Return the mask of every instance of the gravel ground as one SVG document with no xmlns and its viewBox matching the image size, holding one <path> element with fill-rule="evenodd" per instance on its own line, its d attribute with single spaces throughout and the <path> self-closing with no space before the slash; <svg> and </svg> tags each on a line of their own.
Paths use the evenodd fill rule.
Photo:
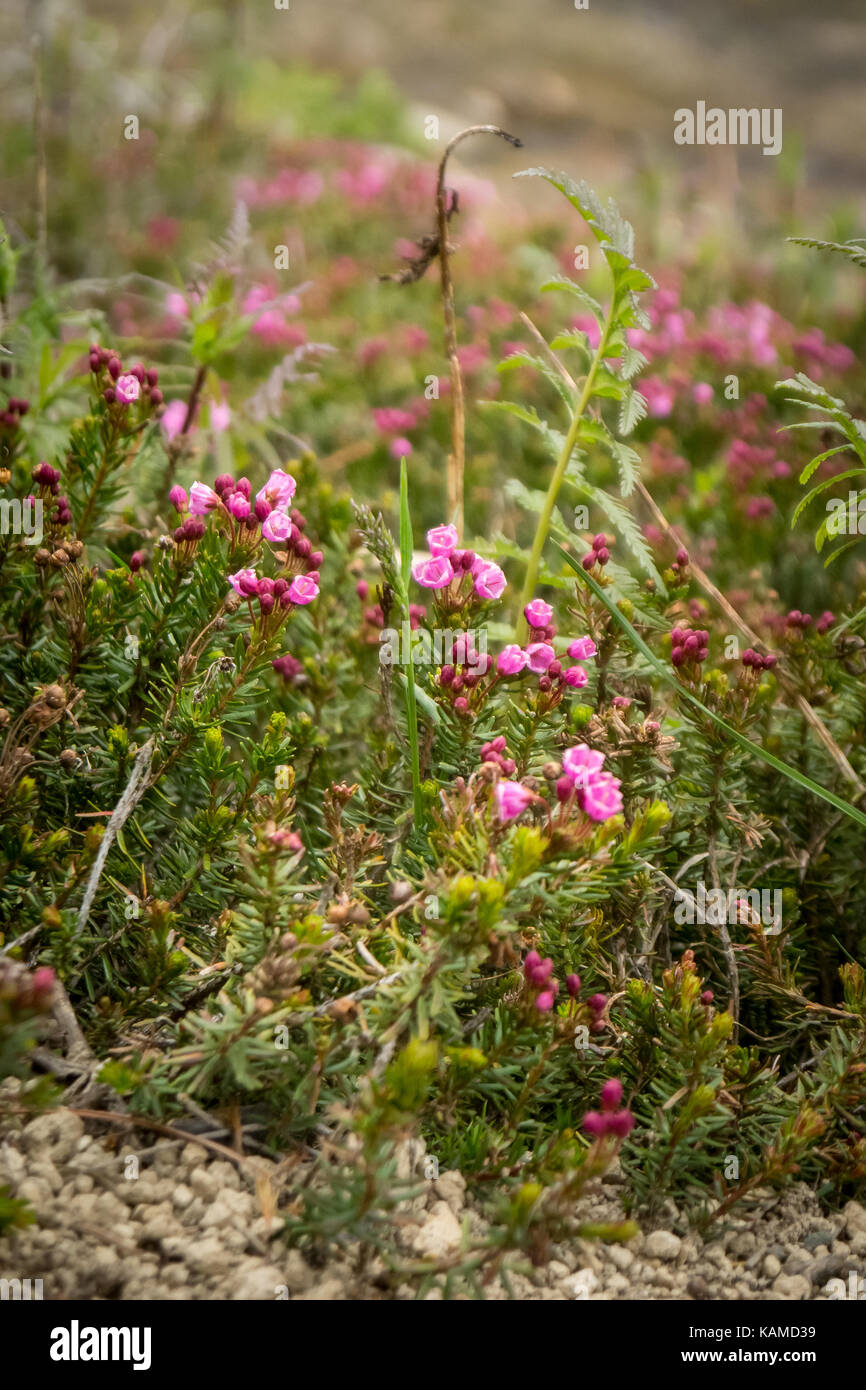
<svg viewBox="0 0 866 1390">
<path fill-rule="evenodd" d="M 62 1107 L 43 1114 L 23 1125 L 8 1122 L 0 1136 L 0 1181 L 35 1208 L 37 1223 L 0 1237 L 0 1278 L 42 1278 L 44 1299 L 367 1300 L 415 1298 L 417 1286 L 397 1285 L 377 1258 L 358 1276 L 351 1258 L 315 1269 L 282 1241 L 279 1211 L 293 1196 L 283 1166 L 266 1158 L 250 1157 L 241 1166 L 216 1156 L 199 1144 L 160 1138 L 147 1149 L 133 1147 Z M 623 1246 L 578 1240 L 554 1248 L 547 1266 L 509 1274 L 510 1291 L 498 1278 L 487 1287 L 487 1297 L 539 1300 L 580 1299 L 806 1300 L 828 1298 L 854 1271 L 866 1298 L 866 1208 L 851 1200 L 839 1213 L 823 1214 L 809 1188 L 799 1183 L 780 1196 L 769 1192 L 749 1214 L 732 1218 L 706 1242 L 694 1233 L 680 1236 L 668 1227 L 684 1228 L 672 1203 L 667 1206 L 664 1229 L 646 1229 Z M 454 1170 L 429 1183 L 429 1192 L 405 1204 L 398 1238 L 407 1261 L 451 1256 L 458 1248 L 464 1223 L 472 1237 L 484 1236 L 484 1219 L 466 1201 L 464 1179 Z M 614 1170 L 581 1205 L 580 1216 L 597 1221 L 621 1220 L 621 1178 Z M 400 1177 L 420 1173 L 423 1146 L 410 1141 L 400 1149 Z M 425 1297 L 441 1298 L 438 1288 Z"/>
</svg>

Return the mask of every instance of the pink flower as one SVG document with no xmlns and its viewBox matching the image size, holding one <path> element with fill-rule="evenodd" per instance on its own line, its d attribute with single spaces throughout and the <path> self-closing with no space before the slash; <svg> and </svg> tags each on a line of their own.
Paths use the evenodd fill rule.
<svg viewBox="0 0 866 1390">
<path fill-rule="evenodd" d="M 533 799 L 533 795 L 522 783 L 505 780 L 500 780 L 495 787 L 495 797 L 499 819 L 503 822 L 509 821 L 520 815 Z"/>
<path fill-rule="evenodd" d="M 189 316 L 189 309 L 185 297 L 177 291 L 172 291 L 166 296 L 165 307 L 168 314 L 177 319 L 183 319 Z"/>
<path fill-rule="evenodd" d="M 524 615 L 529 626 L 534 629 L 545 628 L 551 621 L 553 617 L 553 609 L 549 604 L 540 599 L 534 599 L 524 607 Z"/>
<path fill-rule="evenodd" d="M 698 382 L 693 388 L 693 398 L 697 404 L 701 405 L 709 403 L 712 399 L 714 394 L 714 389 L 708 382 Z"/>
<path fill-rule="evenodd" d="M 235 491 L 225 501 L 225 505 L 233 517 L 241 520 L 247 518 L 250 514 L 250 504 L 248 499 L 243 493 Z"/>
<path fill-rule="evenodd" d="M 507 583 L 505 575 L 499 566 L 492 562 L 486 562 L 474 571 L 474 586 L 476 594 L 483 599 L 498 599 L 502 595 Z"/>
<path fill-rule="evenodd" d="M 318 577 L 309 574 L 296 576 L 289 587 L 288 594 L 290 601 L 297 605 L 305 605 L 311 603 L 318 595 Z"/>
<path fill-rule="evenodd" d="M 210 423 L 213 430 L 218 433 L 223 432 L 228 428 L 231 420 L 231 409 L 225 402 L 212 402 L 210 409 Z"/>
<path fill-rule="evenodd" d="M 526 646 L 527 663 L 530 670 L 536 674 L 544 674 L 555 657 L 554 647 L 547 643 L 531 643 Z"/>
<path fill-rule="evenodd" d="M 553 992 L 549 990 L 541 993 L 535 998 L 535 1006 L 538 1011 L 543 1012 L 547 1012 L 551 1010 L 555 1001 L 555 996 Z"/>
<path fill-rule="evenodd" d="M 497 670 L 500 675 L 508 676 L 516 674 L 525 668 L 528 659 L 525 651 L 519 646 L 515 644 L 508 644 L 499 655 L 497 659 Z"/>
<path fill-rule="evenodd" d="M 399 460 L 408 457 L 412 452 L 412 446 L 409 440 L 404 437 L 397 437 L 391 441 L 389 448 L 389 452 L 392 457 Z"/>
<path fill-rule="evenodd" d="M 124 374 L 119 377 L 114 387 L 117 400 L 123 404 L 132 403 L 139 399 L 141 387 L 137 377 L 131 374 Z"/>
<path fill-rule="evenodd" d="M 626 1138 L 635 1125 L 635 1118 L 629 1110 L 623 1110 L 606 1117 L 606 1127 L 609 1132 L 618 1138 Z"/>
<path fill-rule="evenodd" d="M 168 404 L 160 419 L 160 425 L 169 440 L 173 439 L 182 432 L 187 413 L 187 406 L 185 402 L 176 399 Z"/>
<path fill-rule="evenodd" d="M 605 1117 L 598 1112 L 590 1111 L 585 1116 L 582 1123 L 583 1130 L 593 1138 L 598 1138 L 607 1132 L 607 1122 Z"/>
<path fill-rule="evenodd" d="M 607 1112 L 614 1111 L 618 1108 L 622 1099 L 623 1090 L 622 1083 L 616 1078 L 610 1078 L 603 1084 L 600 1095 L 602 1110 Z"/>
<path fill-rule="evenodd" d="M 588 682 L 588 677 L 585 670 L 582 666 L 576 665 L 566 669 L 563 674 L 563 678 L 566 684 L 571 687 L 578 688 L 585 686 Z"/>
<path fill-rule="evenodd" d="M 278 543 L 285 541 L 292 529 L 291 519 L 285 512 L 273 509 L 265 519 L 262 525 L 262 534 L 265 539 L 271 542 Z"/>
<path fill-rule="evenodd" d="M 603 767 L 604 757 L 602 753 L 591 749 L 586 744 L 580 744 L 564 751 L 562 762 L 563 770 L 575 786 L 579 787 L 585 785 L 588 778 L 599 774 Z"/>
<path fill-rule="evenodd" d="M 593 640 L 588 636 L 584 636 L 572 642 L 567 649 L 569 655 L 573 660 L 580 661 L 594 657 L 597 653 L 597 647 Z"/>
<path fill-rule="evenodd" d="M 256 501 L 267 501 L 273 508 L 282 508 L 288 505 L 296 490 L 296 482 L 292 476 L 280 468 L 272 471 L 266 483 L 256 496 Z"/>
<path fill-rule="evenodd" d="M 458 544 L 459 538 L 455 525 L 448 524 L 439 526 L 428 530 L 426 537 L 430 552 L 433 557 L 449 556 Z"/>
<path fill-rule="evenodd" d="M 198 481 L 191 486 L 189 500 L 190 513 L 195 516 L 205 515 L 220 503 L 218 495 L 210 486 Z"/>
<path fill-rule="evenodd" d="M 441 555 L 416 562 L 412 567 L 412 576 L 420 586 L 434 590 L 441 589 L 448 586 L 453 578 L 453 571 L 451 563 L 447 556 Z"/>
<path fill-rule="evenodd" d="M 581 805 L 584 811 L 595 821 L 603 821 L 621 812 L 623 805 L 620 789 L 621 782 L 609 773 L 603 772 L 590 777 L 583 788 Z"/>
<path fill-rule="evenodd" d="M 258 593 L 258 580 L 255 570 L 248 568 L 238 570 L 235 574 L 228 576 L 228 581 L 234 590 L 242 597 L 252 597 Z"/>
<path fill-rule="evenodd" d="M 175 485 L 170 489 L 169 496 L 169 500 L 180 515 L 184 514 L 187 508 L 188 498 L 186 490 L 181 485 Z"/>
</svg>

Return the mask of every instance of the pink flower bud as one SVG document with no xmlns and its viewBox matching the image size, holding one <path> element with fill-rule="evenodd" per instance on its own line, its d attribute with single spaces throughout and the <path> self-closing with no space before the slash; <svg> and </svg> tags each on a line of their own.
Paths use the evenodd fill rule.
<svg viewBox="0 0 866 1390">
<path fill-rule="evenodd" d="M 600 1096 L 602 1110 L 608 1112 L 616 1110 L 622 1099 L 623 1090 L 622 1083 L 616 1078 L 610 1078 L 602 1085 Z"/>
<path fill-rule="evenodd" d="M 537 629 L 546 627 L 553 617 L 553 609 L 549 604 L 540 599 L 534 599 L 524 607 L 524 615 L 530 628 Z"/>
</svg>

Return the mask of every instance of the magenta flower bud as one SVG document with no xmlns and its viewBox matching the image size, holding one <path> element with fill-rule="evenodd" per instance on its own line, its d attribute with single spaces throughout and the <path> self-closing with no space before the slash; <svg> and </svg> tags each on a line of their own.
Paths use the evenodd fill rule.
<svg viewBox="0 0 866 1390">
<path fill-rule="evenodd" d="M 607 997 L 603 994 L 599 994 L 592 995 L 587 1002 L 591 1010 L 596 1013 L 600 1013 L 606 1008 L 607 1002 Z"/>
<path fill-rule="evenodd" d="M 35 996 L 47 996 L 53 992 L 56 976 L 52 967 L 43 966 L 36 969 L 33 973 L 30 980 L 30 988 Z"/>
<path fill-rule="evenodd" d="M 514 772 L 516 768 L 516 764 L 514 760 L 509 758 L 499 760 L 502 772 L 507 776 L 511 776 Z"/>
<path fill-rule="evenodd" d="M 453 553 L 453 564 L 456 571 L 457 569 L 468 572 L 473 570 L 476 565 L 476 561 L 480 565 L 486 563 L 471 550 L 458 550 Z"/>
<path fill-rule="evenodd" d="M 689 554 L 687 550 L 681 547 L 677 552 L 676 557 L 677 564 L 681 566 L 688 564 L 689 558 Z"/>
<path fill-rule="evenodd" d="M 567 992 L 573 998 L 577 997 L 581 988 L 581 981 L 579 975 L 572 973 L 567 976 L 565 982 Z"/>
<path fill-rule="evenodd" d="M 552 687 L 552 680 L 545 674 L 539 678 L 538 686 L 539 690 L 545 693 L 549 691 Z"/>
<path fill-rule="evenodd" d="M 221 497 L 226 493 L 232 493 L 235 489 L 235 482 L 233 477 L 228 474 L 221 474 L 214 480 L 214 489 Z"/>
<path fill-rule="evenodd" d="M 142 567 L 147 557 L 145 552 L 141 550 L 137 550 L 132 553 L 129 562 L 129 568 L 132 573 L 138 572 Z"/>
<path fill-rule="evenodd" d="M 573 794 L 576 787 L 569 777 L 563 776 L 556 781 L 556 793 L 558 802 L 566 802 Z"/>
<path fill-rule="evenodd" d="M 269 515 L 272 509 L 269 503 L 265 500 L 257 499 L 254 505 L 253 514 L 258 522 L 264 522 Z"/>
<path fill-rule="evenodd" d="M 116 400 L 115 392 L 113 388 L 106 388 L 103 392 L 103 398 L 107 404 L 113 404 Z"/>
<path fill-rule="evenodd" d="M 119 359 L 115 356 L 111 356 L 108 361 L 107 366 L 108 373 L 115 382 L 120 377 L 122 370 L 122 365 Z"/>
<path fill-rule="evenodd" d="M 286 609 L 292 605 L 292 599 L 290 591 L 288 589 L 279 593 L 278 601 L 281 608 Z"/>
<path fill-rule="evenodd" d="M 251 496 L 251 485 L 249 479 L 242 477 L 237 480 L 235 486 L 235 490 L 242 493 L 244 495 L 249 499 Z"/>
<path fill-rule="evenodd" d="M 293 523 L 298 529 L 299 531 L 303 531 L 306 526 L 306 518 L 296 508 L 292 508 L 290 512 L 290 516 Z"/>
<path fill-rule="evenodd" d="M 146 379 L 148 384 L 151 388 L 156 387 L 159 379 L 158 370 L 151 368 L 146 371 Z"/>
<path fill-rule="evenodd" d="M 600 565 L 603 565 L 607 564 L 610 558 L 610 552 L 607 547 L 603 547 L 596 552 L 597 559 Z"/>
<path fill-rule="evenodd" d="M 623 1091 L 622 1083 L 616 1078 L 610 1078 L 602 1085 L 600 1096 L 602 1110 L 608 1112 L 615 1111 L 621 1103 Z"/>
<path fill-rule="evenodd" d="M 309 540 L 302 535 L 299 540 L 295 543 L 295 550 L 297 555 L 301 558 L 307 560 L 312 554 L 312 547 Z"/>
<path fill-rule="evenodd" d="M 321 566 L 324 557 L 322 551 L 314 551 L 309 555 L 308 560 L 313 569 L 318 570 Z"/>
<path fill-rule="evenodd" d="M 275 586 L 275 582 L 270 577 L 263 577 L 258 579 L 257 584 L 257 592 L 260 597 L 263 594 L 273 594 Z"/>
<path fill-rule="evenodd" d="M 681 646 L 673 649 L 671 656 L 672 664 L 677 667 L 684 663 L 687 658 L 687 654 Z"/>
<path fill-rule="evenodd" d="M 181 485 L 174 485 L 169 492 L 169 499 L 177 512 L 182 515 L 187 510 L 188 499 L 186 490 Z"/>
<path fill-rule="evenodd" d="M 150 398 L 152 406 L 158 406 L 162 404 L 164 400 L 163 392 L 157 388 L 153 388 L 150 393 Z"/>
<path fill-rule="evenodd" d="M 712 1004 L 714 998 L 714 994 L 712 990 L 706 990 L 700 995 L 700 1000 L 704 1005 L 708 1005 Z"/>
<path fill-rule="evenodd" d="M 607 538 L 604 534 L 600 533 L 593 536 L 592 547 L 594 551 L 598 551 L 606 546 L 607 542 Z"/>
<path fill-rule="evenodd" d="M 275 600 L 272 594 L 268 593 L 259 594 L 259 603 L 260 609 L 263 614 L 270 614 L 273 610 L 275 606 Z"/>
<path fill-rule="evenodd" d="M 453 709 L 458 716 L 465 716 L 469 710 L 468 700 L 463 696 L 458 696 L 453 703 Z"/>
<path fill-rule="evenodd" d="M 91 352 L 89 359 L 90 370 L 95 373 L 99 370 L 100 362 L 98 352 Z"/>
<path fill-rule="evenodd" d="M 583 569 L 588 570 L 592 569 L 596 561 L 596 557 L 595 552 L 588 552 L 581 561 Z"/>
<path fill-rule="evenodd" d="M 356 585 L 356 592 L 359 598 L 363 601 L 365 601 L 369 595 L 370 587 L 369 582 L 361 578 Z"/>
<path fill-rule="evenodd" d="M 529 979 L 530 971 L 542 963 L 539 953 L 535 950 L 530 950 L 527 954 L 524 961 L 524 973 L 527 979 Z"/>
<path fill-rule="evenodd" d="M 593 1138 L 598 1138 L 605 1134 L 607 1130 L 606 1118 L 599 1113 L 594 1111 L 589 1111 L 584 1117 L 582 1123 L 582 1127 L 585 1132 Z"/>
<path fill-rule="evenodd" d="M 254 569 L 246 568 L 228 576 L 228 582 L 241 597 L 251 597 L 256 595 L 258 591 L 258 578 Z"/>
<path fill-rule="evenodd" d="M 133 376 L 142 386 L 145 383 L 146 377 L 145 369 L 142 363 L 136 363 L 129 368 L 129 374 Z"/>
<path fill-rule="evenodd" d="M 187 536 L 185 525 L 175 528 L 173 534 L 173 538 L 176 543 L 179 544 L 186 540 Z"/>
<path fill-rule="evenodd" d="M 559 677 L 562 672 L 562 668 L 561 664 L 558 660 L 554 660 L 550 665 L 547 673 L 550 678 L 555 679 Z"/>
<path fill-rule="evenodd" d="M 453 683 L 455 676 L 455 668 L 451 665 L 442 666 L 439 676 L 439 684 L 443 687 L 448 687 Z"/>
<path fill-rule="evenodd" d="M 204 522 L 200 519 L 190 518 L 186 521 L 187 533 L 190 539 L 199 540 L 204 536 L 206 527 Z"/>
<path fill-rule="evenodd" d="M 535 1008 L 540 1012 L 545 1013 L 549 1011 L 553 1008 L 555 1000 L 555 994 L 551 989 L 538 995 L 535 1000 Z"/>
<path fill-rule="evenodd" d="M 606 1117 L 606 1129 L 619 1138 L 625 1138 L 635 1126 L 635 1119 L 632 1113 L 626 1109 Z"/>
</svg>

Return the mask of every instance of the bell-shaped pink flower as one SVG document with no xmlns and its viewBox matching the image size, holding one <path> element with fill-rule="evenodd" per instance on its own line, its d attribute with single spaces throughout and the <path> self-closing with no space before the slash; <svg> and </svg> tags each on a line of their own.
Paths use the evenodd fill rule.
<svg viewBox="0 0 866 1390">
<path fill-rule="evenodd" d="M 252 597 L 258 593 L 258 578 L 253 568 L 246 568 L 238 571 L 234 574 L 228 576 L 228 582 L 241 597 Z"/>
<path fill-rule="evenodd" d="M 318 578 L 308 574 L 306 575 L 299 575 L 294 578 L 288 590 L 288 596 L 292 604 L 304 606 L 310 603 L 319 595 Z"/>
<path fill-rule="evenodd" d="M 502 780 L 497 783 L 495 790 L 495 797 L 499 819 L 504 822 L 510 821 L 520 815 L 533 799 L 533 795 L 522 783 Z"/>
<path fill-rule="evenodd" d="M 623 804 L 620 788 L 621 782 L 609 773 L 603 772 L 589 778 L 583 788 L 581 804 L 584 811 L 595 821 L 603 821 L 622 812 Z"/>
<path fill-rule="evenodd" d="M 531 671 L 540 675 L 545 673 L 555 657 L 554 647 L 547 643 L 531 643 L 526 647 L 527 663 Z"/>
<path fill-rule="evenodd" d="M 416 562 L 412 567 L 412 576 L 420 586 L 434 590 L 438 590 L 448 586 L 453 578 L 453 569 L 448 556 L 440 555 Z"/>
<path fill-rule="evenodd" d="M 192 515 L 205 515 L 218 505 L 220 500 L 215 490 L 202 482 L 197 481 L 191 486 L 189 498 L 189 510 Z"/>
<path fill-rule="evenodd" d="M 588 682 L 588 676 L 586 670 L 579 664 L 566 668 L 563 674 L 563 678 L 566 684 L 571 687 L 578 688 L 585 686 Z"/>
<path fill-rule="evenodd" d="M 280 510 L 275 509 L 268 514 L 262 525 L 262 534 L 265 539 L 273 543 L 280 543 L 286 540 L 292 530 L 292 523 L 288 514 Z"/>
<path fill-rule="evenodd" d="M 597 653 L 597 647 L 593 640 L 588 636 L 584 636 L 573 641 L 567 649 L 569 657 L 576 661 L 581 661 L 594 657 Z"/>
<path fill-rule="evenodd" d="M 257 493 L 257 500 L 267 500 L 274 508 L 284 508 L 289 504 L 296 490 L 296 482 L 292 476 L 281 469 L 275 469 L 271 473 L 263 488 Z"/>
<path fill-rule="evenodd" d="M 482 599 L 493 600 L 500 598 L 506 587 L 507 582 L 505 574 L 499 566 L 492 562 L 484 562 L 474 570 L 474 586 L 476 594 Z"/>
<path fill-rule="evenodd" d="M 562 760 L 563 770 L 575 786 L 584 786 L 589 777 L 601 772 L 604 761 L 604 756 L 600 751 L 590 749 L 586 744 L 580 744 L 565 751 Z"/>
<path fill-rule="evenodd" d="M 138 378 L 130 373 L 118 377 L 114 388 L 117 400 L 123 404 L 130 404 L 139 399 L 141 387 Z"/>
<path fill-rule="evenodd" d="M 553 611 L 552 606 L 540 599 L 536 598 L 526 605 L 524 609 L 524 615 L 529 626 L 533 629 L 546 628 L 553 618 Z"/>
<path fill-rule="evenodd" d="M 430 552 L 433 557 L 444 556 L 450 556 L 451 552 L 457 547 L 459 539 L 455 525 L 448 524 L 439 526 L 428 530 L 426 537 Z"/>
<path fill-rule="evenodd" d="M 521 647 L 515 644 L 508 644 L 497 657 L 497 670 L 500 675 L 508 676 L 516 674 L 526 667 L 528 659 L 526 653 Z"/>
</svg>

